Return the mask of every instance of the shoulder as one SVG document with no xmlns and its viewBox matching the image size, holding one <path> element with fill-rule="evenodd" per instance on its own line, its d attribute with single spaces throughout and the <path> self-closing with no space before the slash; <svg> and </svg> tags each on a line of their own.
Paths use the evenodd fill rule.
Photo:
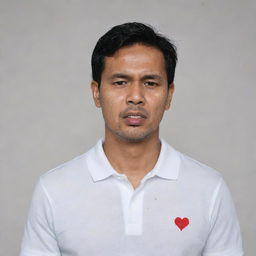
<svg viewBox="0 0 256 256">
<path fill-rule="evenodd" d="M 72 185 L 77 185 L 82 182 L 90 182 L 90 177 L 86 163 L 86 159 L 89 151 L 79 156 L 78 156 L 73 159 L 62 164 L 46 172 L 39 177 L 39 179 L 42 185 L 48 190 L 53 191 L 62 190 L 68 187 L 72 187 Z"/>
<path fill-rule="evenodd" d="M 180 158 L 180 162 L 179 179 L 189 187 L 193 186 L 207 190 L 209 189 L 211 190 L 219 186 L 223 179 L 222 175 L 220 172 L 213 168 L 205 164 L 194 159 L 183 153 L 179 152 L 178 153 Z"/>
<path fill-rule="evenodd" d="M 218 183 L 222 177 L 221 173 L 213 168 L 203 163 L 196 160 L 184 153 L 179 151 L 163 139 L 161 138 L 164 147 L 163 148 L 164 154 L 163 152 L 163 157 L 162 161 L 164 162 L 164 167 L 166 166 L 169 172 L 176 172 L 178 182 L 189 181 L 191 185 L 198 183 L 207 181 L 215 183 Z"/>
<path fill-rule="evenodd" d="M 187 155 L 183 153 L 179 152 L 180 157 L 181 161 L 182 168 L 186 171 L 190 170 L 191 174 L 205 175 L 211 177 L 215 177 L 219 178 L 221 175 L 221 173 L 215 169 L 207 165 L 206 164 L 194 159 Z"/>
</svg>

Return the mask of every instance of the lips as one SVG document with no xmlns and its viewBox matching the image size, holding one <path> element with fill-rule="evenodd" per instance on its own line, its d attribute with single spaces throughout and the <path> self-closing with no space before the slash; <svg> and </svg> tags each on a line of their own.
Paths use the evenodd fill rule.
<svg viewBox="0 0 256 256">
<path fill-rule="evenodd" d="M 123 117 L 124 118 L 127 125 L 135 126 L 139 126 L 143 124 L 146 118 L 147 118 L 145 114 L 141 112 L 128 112 L 124 114 Z"/>
<path fill-rule="evenodd" d="M 132 117 L 137 118 L 135 117 L 146 118 L 146 115 L 140 112 L 128 112 L 126 113 L 125 113 L 123 117 L 125 118 Z"/>
</svg>

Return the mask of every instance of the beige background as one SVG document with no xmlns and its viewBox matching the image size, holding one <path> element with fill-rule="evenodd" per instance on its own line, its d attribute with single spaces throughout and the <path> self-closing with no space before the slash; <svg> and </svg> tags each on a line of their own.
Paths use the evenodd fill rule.
<svg viewBox="0 0 256 256">
<path fill-rule="evenodd" d="M 100 111 L 94 107 L 89 87 L 90 79 L 90 56 L 97 39 L 112 26 L 129 21 L 140 21 L 149 23 L 174 40 L 178 46 L 179 60 L 176 76 L 176 89 L 172 109 L 166 113 L 160 134 L 177 149 L 206 164 L 219 170 L 223 175 L 231 190 L 240 220 L 246 254 L 252 256 L 256 253 L 255 238 L 256 231 L 255 168 L 256 153 L 255 134 L 256 123 L 255 112 L 256 87 L 255 83 L 256 7 L 255 1 L 234 0 L 188 1 L 178 0 L 174 1 L 136 0 L 123 1 L 119 0 L 104 1 L 54 0 L 0 0 L 1 45 L 0 50 L 0 125 L 1 131 L 0 146 L 1 154 L 0 168 L 0 255 L 14 256 L 18 254 L 23 230 L 34 185 L 39 175 L 56 166 L 84 152 L 92 146 L 103 133 L 103 124 Z"/>
</svg>

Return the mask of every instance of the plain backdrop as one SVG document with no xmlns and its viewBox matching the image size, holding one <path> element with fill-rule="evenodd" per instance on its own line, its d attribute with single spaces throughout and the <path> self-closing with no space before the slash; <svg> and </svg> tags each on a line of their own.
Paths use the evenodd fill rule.
<svg viewBox="0 0 256 256">
<path fill-rule="evenodd" d="M 178 48 L 179 59 L 175 81 L 176 88 L 171 110 L 166 112 L 161 128 L 161 136 L 178 150 L 220 171 L 224 177 L 232 193 L 240 221 L 246 255 L 256 255 L 256 223 L 255 176 L 256 145 L 255 141 L 256 121 L 255 51 L 256 39 L 256 2 L 243 0 L 175 0 L 131 0 L 127 1 L 115 0 L 106 1 L 66 0 L 0 0 L 0 137 L 0 255 L 18 256 L 23 231 L 33 190 L 39 175 L 87 151 L 103 134 L 104 129 L 101 113 L 93 104 L 90 88 L 91 71 L 90 66 L 91 53 L 99 37 L 114 25 L 130 21 L 144 22 L 152 25 L 175 42 Z"/>
</svg>

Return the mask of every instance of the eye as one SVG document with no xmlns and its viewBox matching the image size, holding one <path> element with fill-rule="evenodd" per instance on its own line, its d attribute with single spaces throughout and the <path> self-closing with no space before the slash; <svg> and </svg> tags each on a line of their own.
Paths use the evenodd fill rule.
<svg viewBox="0 0 256 256">
<path fill-rule="evenodd" d="M 158 85 L 159 84 L 153 81 L 148 81 L 144 83 L 146 84 L 145 85 L 150 87 L 154 87 Z"/>
<path fill-rule="evenodd" d="M 127 82 L 123 80 L 119 80 L 121 81 L 116 81 L 111 84 L 115 85 L 120 86 L 128 84 L 127 83 Z"/>
</svg>

